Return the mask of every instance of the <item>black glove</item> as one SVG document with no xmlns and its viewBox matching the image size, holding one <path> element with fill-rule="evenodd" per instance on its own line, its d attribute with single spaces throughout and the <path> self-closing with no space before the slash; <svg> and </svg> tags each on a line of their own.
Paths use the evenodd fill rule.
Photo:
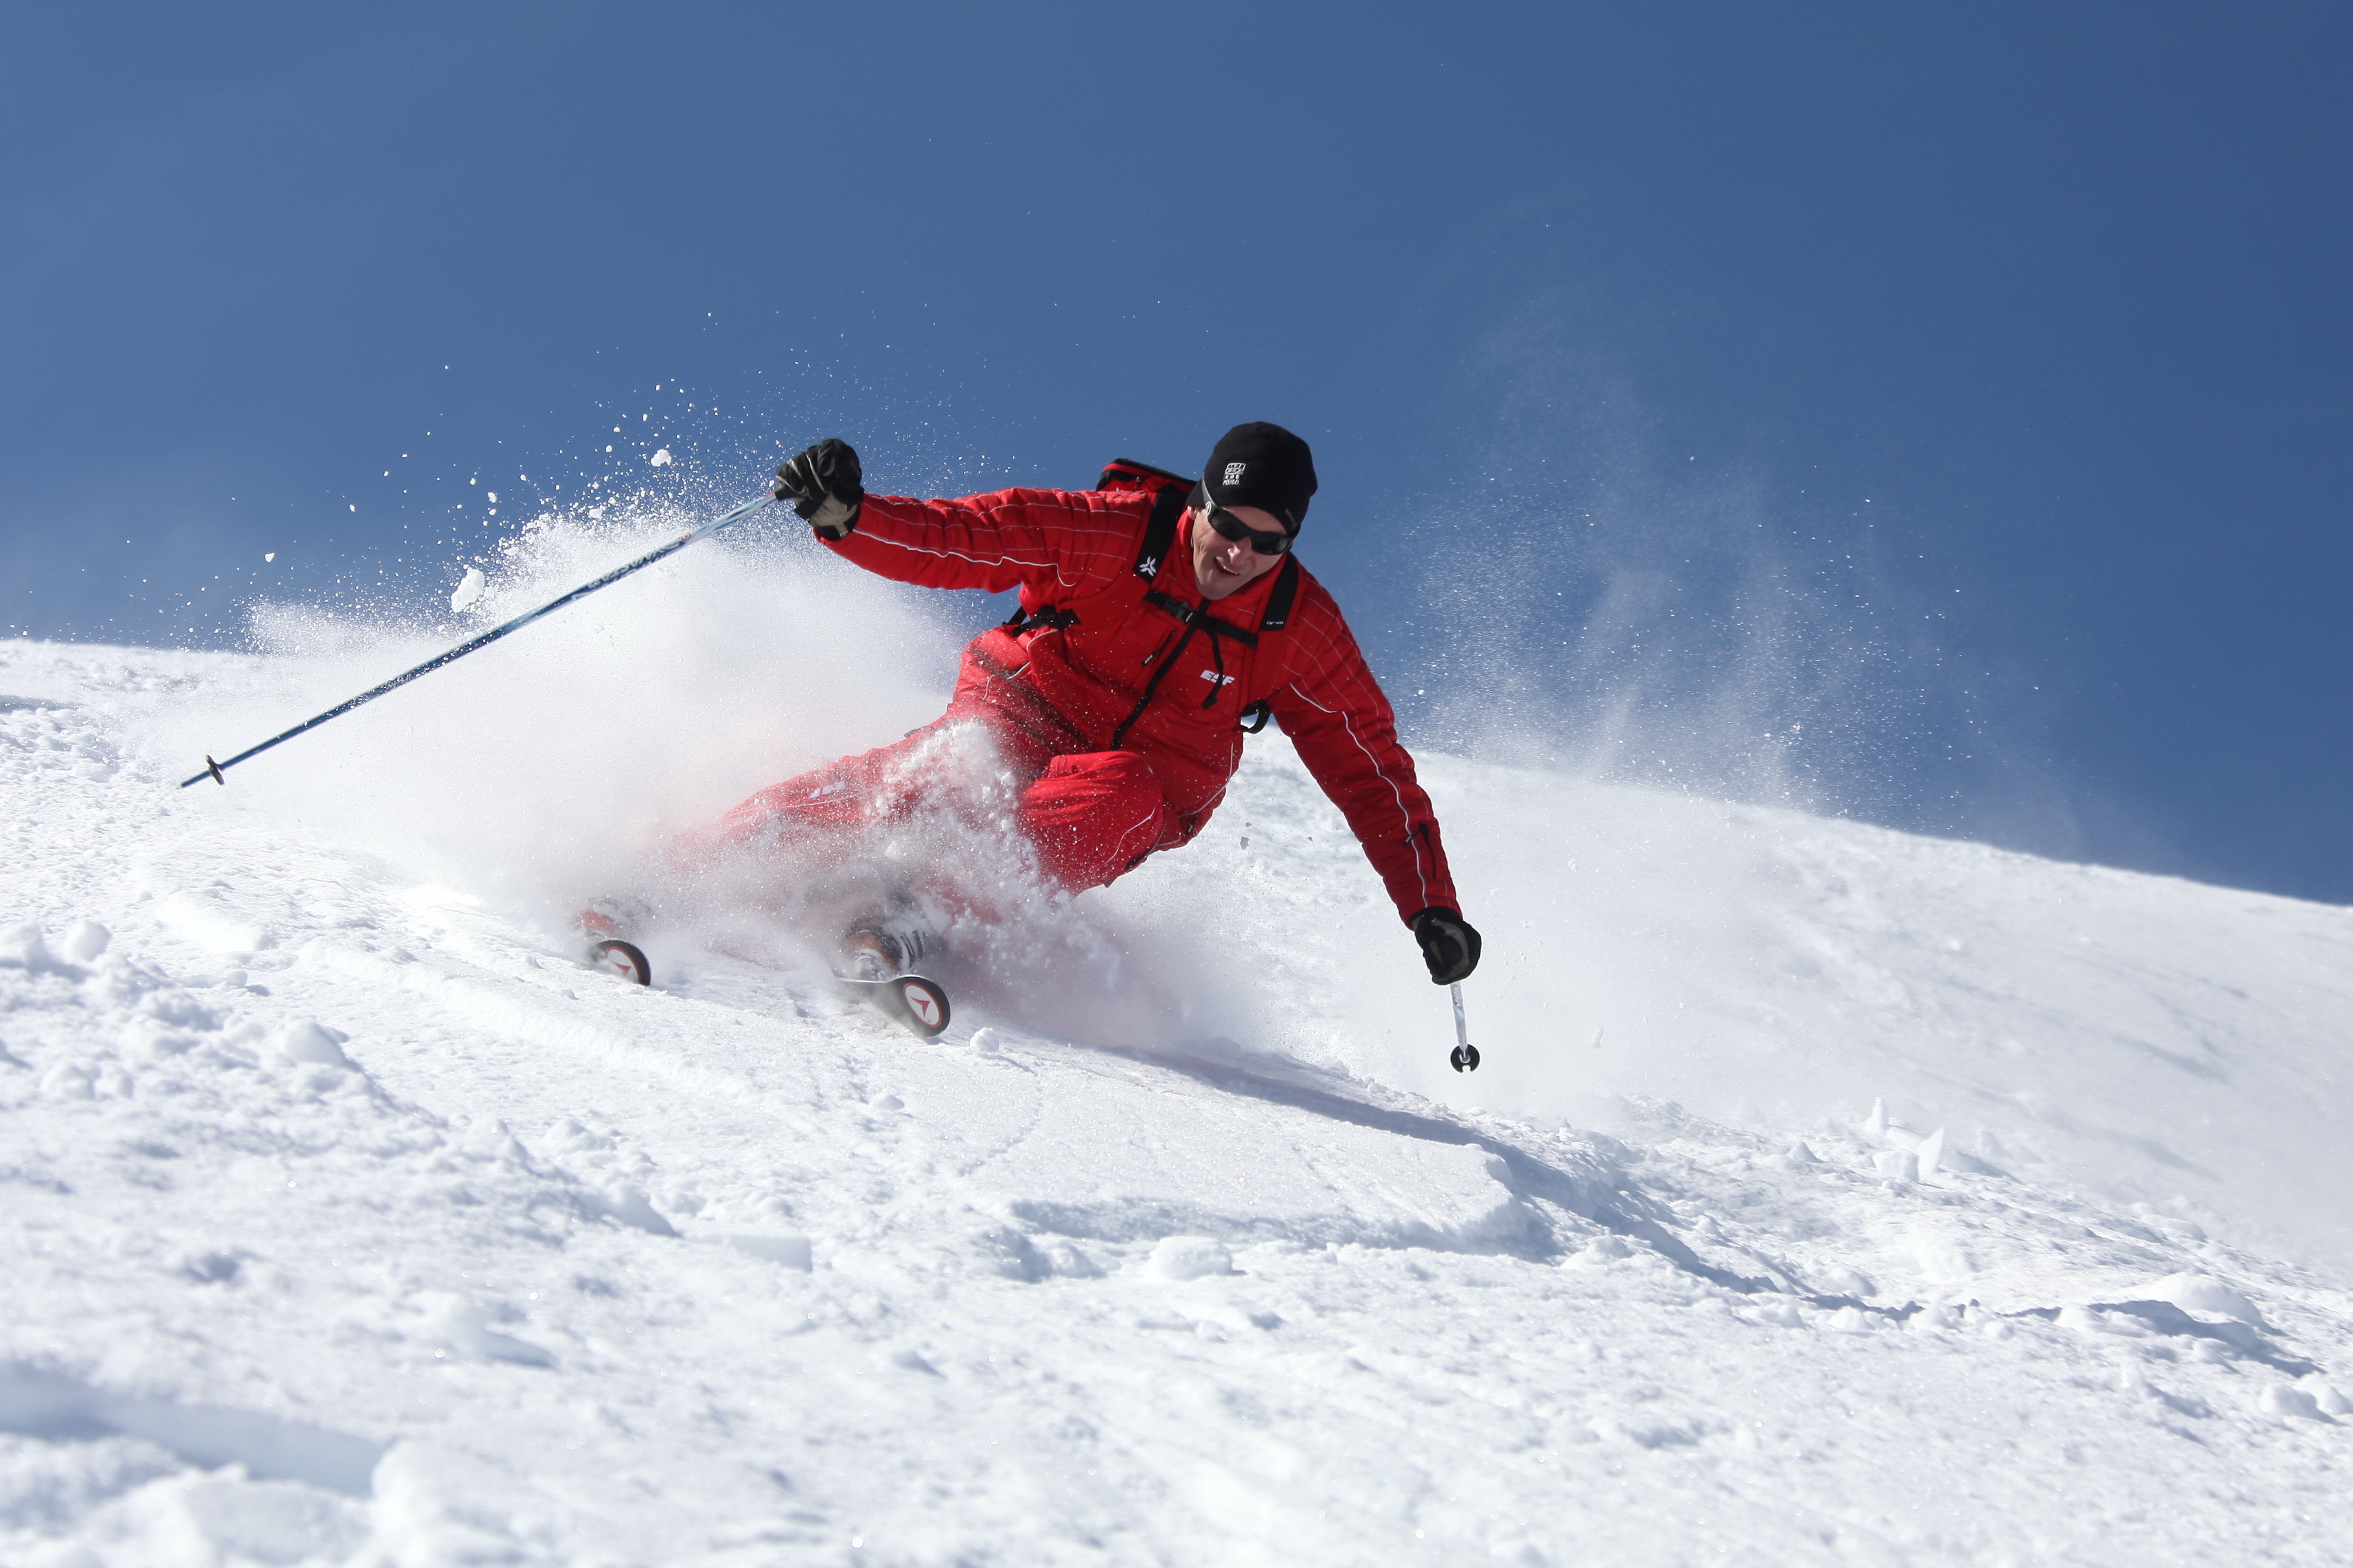
<svg viewBox="0 0 2353 1568">
<path fill-rule="evenodd" d="M 1479 933 L 1453 910 L 1432 906 L 1417 913 L 1409 922 L 1415 938 L 1420 946 L 1434 984 L 1449 984 L 1464 980 L 1477 968 L 1482 944 Z"/>
<path fill-rule="evenodd" d="M 776 497 L 792 502 L 795 511 L 819 533 L 838 542 L 856 528 L 864 495 L 860 460 L 853 447 L 839 438 L 828 438 L 796 456 L 779 468 Z"/>
</svg>

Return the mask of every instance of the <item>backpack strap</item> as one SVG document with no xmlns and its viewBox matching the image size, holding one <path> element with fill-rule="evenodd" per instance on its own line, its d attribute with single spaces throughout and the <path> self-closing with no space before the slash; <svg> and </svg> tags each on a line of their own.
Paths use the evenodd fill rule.
<svg viewBox="0 0 2353 1568">
<path fill-rule="evenodd" d="M 1259 624 L 1260 634 L 1285 629 L 1296 598 L 1301 569 L 1294 555 L 1286 554 Z M 1262 700 L 1247 707 L 1240 715 L 1240 727 L 1245 733 L 1255 734 L 1263 731 L 1271 718 L 1271 703 Z"/>
<path fill-rule="evenodd" d="M 1301 569 L 1294 554 L 1286 553 L 1261 616 L 1258 629 L 1261 633 L 1284 629 L 1294 605 L 1298 590 Z"/>
<path fill-rule="evenodd" d="M 1148 490 L 1153 494 L 1153 504 L 1133 571 L 1148 584 L 1153 581 L 1174 545 L 1178 521 L 1195 481 L 1141 461 L 1122 458 L 1104 468 L 1096 490 L 1129 491 Z M 1075 612 L 1049 604 L 1033 610 L 1017 607 L 1001 629 L 1018 635 L 1039 628 L 1063 629 L 1078 622 Z"/>
<path fill-rule="evenodd" d="M 1206 604 L 1195 605 L 1154 590 L 1145 593 L 1145 603 L 1187 626 L 1196 626 L 1212 638 L 1234 641 L 1251 648 L 1258 647 L 1259 639 L 1255 632 L 1209 616 Z"/>
<path fill-rule="evenodd" d="M 1178 521 L 1186 504 L 1188 490 L 1173 484 L 1161 488 L 1155 496 L 1134 571 L 1147 583 L 1152 582 L 1175 542 Z"/>
<path fill-rule="evenodd" d="M 1036 629 L 1064 629 L 1078 622 L 1076 613 L 1048 604 L 1032 612 L 1018 605 L 1007 622 L 1001 624 L 1001 629 L 1017 636 Z"/>
<path fill-rule="evenodd" d="M 1095 489 L 1099 491 L 1147 491 L 1153 495 L 1153 504 L 1134 571 L 1148 583 L 1154 578 L 1173 547 L 1178 518 L 1197 480 L 1133 458 L 1117 458 L 1103 470 Z"/>
</svg>

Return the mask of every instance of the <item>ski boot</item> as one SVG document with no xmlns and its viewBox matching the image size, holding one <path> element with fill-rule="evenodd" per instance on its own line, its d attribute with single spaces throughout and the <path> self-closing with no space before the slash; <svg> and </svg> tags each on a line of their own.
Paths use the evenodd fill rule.
<svg viewBox="0 0 2353 1568">
<path fill-rule="evenodd" d="M 913 971 L 927 956 L 938 956 L 940 942 L 920 908 L 911 900 L 901 900 L 887 912 L 870 916 L 854 923 L 842 938 L 841 950 L 849 972 L 838 977 L 840 984 L 857 995 L 878 1005 L 923 1037 L 935 1036 L 947 1026 L 951 1010 L 945 991 L 937 983 Z"/>
<path fill-rule="evenodd" d="M 914 971 L 926 955 L 936 952 L 940 941 L 919 908 L 911 901 L 901 900 L 887 912 L 871 915 L 855 922 L 842 938 L 842 951 L 854 979 L 882 980 Z"/>
</svg>

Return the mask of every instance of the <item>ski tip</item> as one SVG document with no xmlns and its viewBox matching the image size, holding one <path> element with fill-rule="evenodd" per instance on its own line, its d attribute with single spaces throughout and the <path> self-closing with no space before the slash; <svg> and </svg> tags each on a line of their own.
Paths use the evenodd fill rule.
<svg viewBox="0 0 2353 1568">
<path fill-rule="evenodd" d="M 952 1013 L 946 991 L 937 983 L 921 975 L 904 973 L 880 977 L 836 974 L 835 981 L 842 989 L 877 1007 L 923 1038 L 934 1037 L 948 1026 Z"/>
<path fill-rule="evenodd" d="M 651 977 L 650 963 L 643 951 L 628 942 L 617 939 L 608 939 L 594 942 L 587 951 L 586 961 L 590 967 L 613 973 L 638 985 L 649 987 Z"/>
<path fill-rule="evenodd" d="M 946 992 L 934 982 L 922 976 L 901 975 L 890 983 L 891 988 L 911 1027 L 925 1038 L 934 1037 L 945 1029 L 950 1022 L 951 1009 Z"/>
</svg>

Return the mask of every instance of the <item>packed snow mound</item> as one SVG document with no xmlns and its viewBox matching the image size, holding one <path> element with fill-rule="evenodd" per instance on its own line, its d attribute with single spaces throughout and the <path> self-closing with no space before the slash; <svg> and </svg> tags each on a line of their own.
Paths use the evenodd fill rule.
<svg viewBox="0 0 2353 1568">
<path fill-rule="evenodd" d="M 174 789 L 205 751 L 230 751 L 401 666 L 385 641 L 263 658 L 0 644 L 0 1166 L 12 1310 L 0 1323 L 0 1559 L 12 1563 L 1325 1563 L 2336 1562 L 2353 1521 L 2353 1258 L 2344 1202 L 2353 1160 L 2335 1125 L 2353 1009 L 2353 911 L 2030 858 L 1803 816 L 1431 757 L 1426 769 L 1488 961 L 1467 988 L 1482 1072 L 1447 1071 L 1451 1021 L 1356 846 L 1278 735 L 1264 736 L 1203 840 L 1060 910 L 1060 930 L 959 994 L 955 1026 L 923 1045 L 807 973 L 673 945 L 650 992 L 581 967 L 563 914 L 622 839 L 684 825 L 828 751 L 876 742 L 926 716 L 927 692 L 825 683 L 755 640 L 712 699 L 690 633 L 584 615 L 198 788 Z M 787 563 L 757 586 L 808 620 L 898 610 L 831 604 Z M 755 596 L 720 572 L 702 604 L 723 633 L 752 625 Z M 638 661 L 646 636 L 679 637 L 671 663 Z"/>
</svg>

